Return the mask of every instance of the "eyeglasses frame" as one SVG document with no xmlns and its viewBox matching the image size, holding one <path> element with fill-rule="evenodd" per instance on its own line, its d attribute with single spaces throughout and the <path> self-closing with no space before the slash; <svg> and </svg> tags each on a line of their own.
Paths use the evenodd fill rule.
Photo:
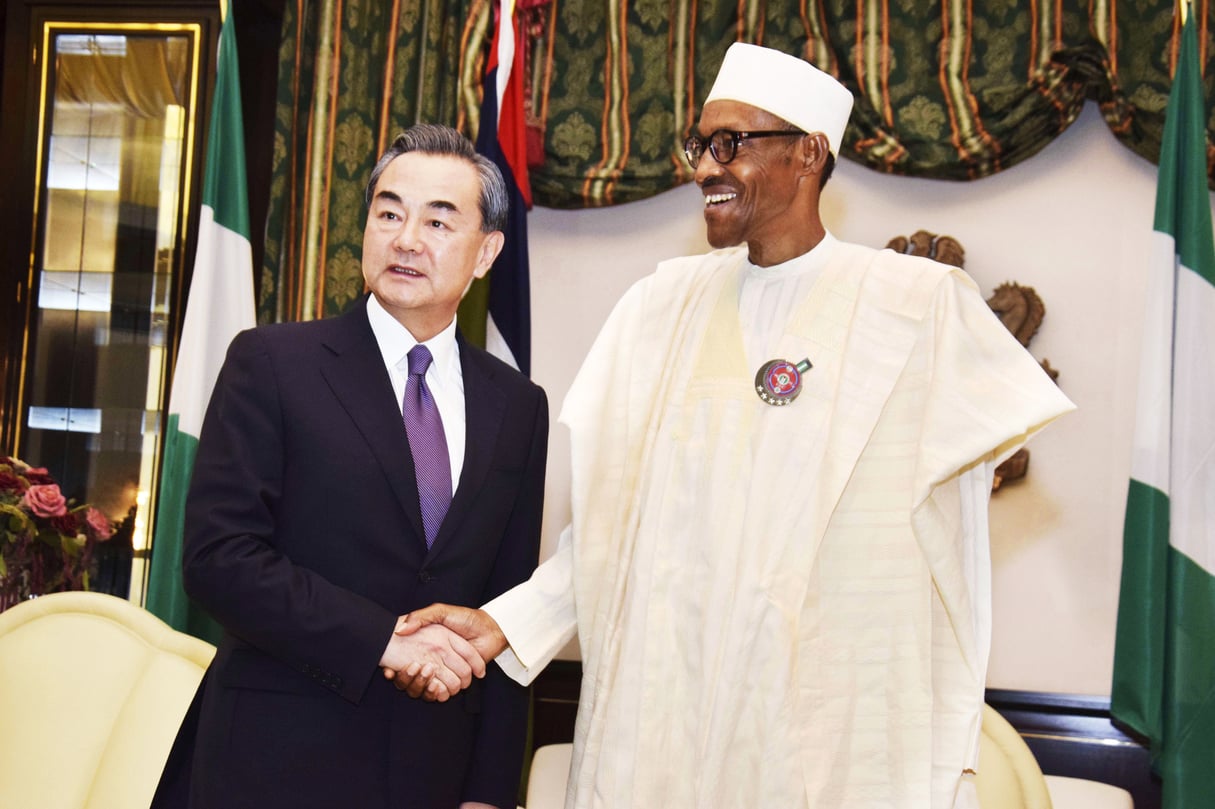
<svg viewBox="0 0 1215 809">
<path fill-rule="evenodd" d="M 805 136 L 806 132 L 799 130 L 772 130 L 738 131 L 723 128 L 719 128 L 703 138 L 697 134 L 689 135 L 685 140 L 683 145 L 685 157 L 693 169 L 697 168 L 706 151 L 712 154 L 714 160 L 720 165 L 726 165 L 733 161 L 738 153 L 739 146 L 746 140 L 780 136 Z M 719 133 L 728 133 L 732 144 L 730 155 L 727 159 L 723 160 L 719 157 L 717 147 L 713 144 Z M 695 142 L 700 144 L 699 154 L 694 160 L 692 146 Z"/>
</svg>

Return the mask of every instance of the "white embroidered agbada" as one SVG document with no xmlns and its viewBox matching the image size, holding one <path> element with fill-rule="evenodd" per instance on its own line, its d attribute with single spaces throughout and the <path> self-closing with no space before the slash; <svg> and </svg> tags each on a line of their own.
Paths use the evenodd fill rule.
<svg viewBox="0 0 1215 809">
<path fill-rule="evenodd" d="M 556 554 L 526 583 L 487 605 L 512 645 L 498 661 L 516 679 L 528 683 L 578 628 L 583 676 L 567 807 L 879 807 L 883 809 L 973 807 L 978 738 L 990 633 L 987 501 L 993 467 L 1032 433 L 1073 406 L 991 313 L 967 275 L 938 263 L 828 240 L 774 273 L 749 266 L 744 247 L 666 262 L 627 293 L 608 320 L 569 393 L 560 418 L 571 430 L 573 522 Z M 754 373 L 763 360 L 811 360 L 800 398 L 784 408 L 763 404 L 754 391 Z"/>
</svg>

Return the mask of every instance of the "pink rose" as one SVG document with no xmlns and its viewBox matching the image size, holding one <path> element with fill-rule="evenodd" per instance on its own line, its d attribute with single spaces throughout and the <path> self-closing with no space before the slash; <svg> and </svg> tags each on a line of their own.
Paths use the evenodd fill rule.
<svg viewBox="0 0 1215 809">
<path fill-rule="evenodd" d="M 51 485 L 54 481 L 47 468 L 42 468 L 28 467 L 24 472 L 25 477 L 29 480 L 31 484 Z"/>
<path fill-rule="evenodd" d="M 56 517 L 66 514 L 66 500 L 57 484 L 33 485 L 25 493 L 22 501 L 32 514 L 42 517 Z"/>
<path fill-rule="evenodd" d="M 113 529 L 109 520 L 105 515 L 95 508 L 90 506 L 85 510 L 85 523 L 90 531 L 98 541 L 105 541 L 110 539 L 113 533 Z"/>
</svg>

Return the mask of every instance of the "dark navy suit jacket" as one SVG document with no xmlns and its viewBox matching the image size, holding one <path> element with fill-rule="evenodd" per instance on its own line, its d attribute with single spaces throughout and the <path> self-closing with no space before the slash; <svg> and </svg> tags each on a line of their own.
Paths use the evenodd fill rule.
<svg viewBox="0 0 1215 809">
<path fill-rule="evenodd" d="M 183 567 L 187 593 L 223 625 L 225 634 L 170 756 L 154 806 L 198 809 L 287 808 L 451 809 L 468 799 L 514 808 L 526 734 L 528 693 L 491 664 L 486 677 L 446 703 L 425 703 L 395 690 L 377 667 L 399 615 L 437 601 L 477 606 L 527 578 L 537 563 L 548 428 L 544 391 L 492 356 L 459 340 L 467 419 L 464 467 L 449 511 L 430 551 L 425 546 L 413 465 L 398 403 L 367 318 L 365 297 L 349 312 L 333 319 L 266 326 L 241 333 L 231 344 L 206 415 L 187 504 Z"/>
</svg>

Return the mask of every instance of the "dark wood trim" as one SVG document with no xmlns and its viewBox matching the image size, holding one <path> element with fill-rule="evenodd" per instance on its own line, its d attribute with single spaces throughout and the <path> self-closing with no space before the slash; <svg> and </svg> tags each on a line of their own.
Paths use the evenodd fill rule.
<svg viewBox="0 0 1215 809">
<path fill-rule="evenodd" d="M 988 688 L 985 699 L 1018 730 L 1038 760 L 1044 773 L 1082 778 L 1113 784 L 1129 791 L 1134 798 L 1136 809 L 1161 809 L 1160 782 L 1150 772 L 1150 753 L 1143 744 L 1113 724 L 1110 717 L 1108 698 Z M 571 741 L 579 697 L 581 670 L 580 661 L 553 661 L 533 685 L 533 747 Z"/>
</svg>

